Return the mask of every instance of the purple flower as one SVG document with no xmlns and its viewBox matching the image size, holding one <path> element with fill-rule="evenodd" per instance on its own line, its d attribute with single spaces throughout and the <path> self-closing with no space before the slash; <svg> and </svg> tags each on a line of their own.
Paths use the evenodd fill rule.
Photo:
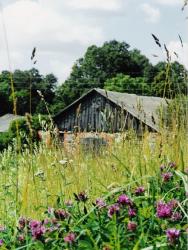
<svg viewBox="0 0 188 250">
<path fill-rule="evenodd" d="M 55 217 L 60 220 L 64 220 L 70 216 L 70 215 L 67 211 L 60 209 L 56 210 L 54 212 Z"/>
<path fill-rule="evenodd" d="M 0 239 L 0 246 L 2 246 L 4 242 L 2 241 L 4 240 Z"/>
<path fill-rule="evenodd" d="M 87 194 L 83 191 L 84 192 L 80 192 L 77 196 L 77 194 L 73 194 L 75 195 L 75 199 L 80 202 L 80 201 L 85 202 L 89 199 L 88 198 Z"/>
<path fill-rule="evenodd" d="M 30 226 L 32 235 L 34 239 L 40 239 L 41 237 L 46 231 L 45 227 L 44 227 L 40 221 L 38 221 L 34 220 L 30 222 L 29 225 Z"/>
<path fill-rule="evenodd" d="M 181 220 L 182 218 L 182 217 L 181 213 L 177 212 L 174 212 L 171 217 L 171 221 L 175 222 Z"/>
<path fill-rule="evenodd" d="M 136 215 L 136 210 L 131 208 L 128 210 L 129 217 L 130 216 L 131 217 L 135 217 Z"/>
<path fill-rule="evenodd" d="M 177 241 L 180 235 L 180 230 L 174 229 L 176 228 L 170 228 L 172 229 L 167 229 L 166 232 L 167 238 L 170 243 L 173 244 Z"/>
<path fill-rule="evenodd" d="M 128 230 L 131 231 L 135 231 L 137 227 L 137 223 L 135 222 L 129 221 L 127 227 Z"/>
<path fill-rule="evenodd" d="M 145 188 L 141 186 L 139 187 L 137 187 L 136 191 L 135 189 L 135 194 L 138 196 L 143 194 L 145 192 Z"/>
<path fill-rule="evenodd" d="M 108 215 L 111 219 L 114 214 L 118 214 L 120 209 L 119 205 L 117 204 L 113 204 L 115 205 L 110 206 L 108 210 Z"/>
<path fill-rule="evenodd" d="M 176 168 L 176 163 L 175 162 L 171 162 L 168 164 L 170 168 Z"/>
<path fill-rule="evenodd" d="M 122 205 L 132 205 L 133 203 L 127 195 L 123 194 L 121 195 L 120 195 L 118 199 L 118 203 Z"/>
<path fill-rule="evenodd" d="M 178 201 L 176 199 L 172 199 L 172 200 L 168 202 L 168 205 L 173 209 L 177 207 L 178 205 Z"/>
<path fill-rule="evenodd" d="M 71 243 L 75 242 L 76 236 L 75 234 L 71 232 L 72 233 L 68 233 L 64 238 L 64 240 L 66 243 L 73 244 Z"/>
<path fill-rule="evenodd" d="M 162 174 L 163 182 L 168 182 L 173 176 L 174 175 L 170 172 L 167 172 Z"/>
<path fill-rule="evenodd" d="M 106 206 L 106 205 L 105 201 L 101 198 L 97 198 L 96 201 L 96 206 L 100 208 L 102 208 Z"/>
<path fill-rule="evenodd" d="M 18 225 L 19 229 L 23 230 L 25 227 L 25 226 L 29 224 L 29 220 L 23 217 L 20 217 L 18 223 Z"/>
<path fill-rule="evenodd" d="M 166 167 L 165 165 L 161 165 L 160 168 L 161 172 L 162 171 L 167 168 Z"/>
<path fill-rule="evenodd" d="M 24 234 L 23 236 L 22 234 L 18 236 L 18 241 L 23 242 L 24 240 Z"/>
<path fill-rule="evenodd" d="M 160 201 L 157 203 L 157 216 L 160 218 L 170 218 L 172 214 L 172 207 L 168 204 L 164 202 Z"/>
</svg>

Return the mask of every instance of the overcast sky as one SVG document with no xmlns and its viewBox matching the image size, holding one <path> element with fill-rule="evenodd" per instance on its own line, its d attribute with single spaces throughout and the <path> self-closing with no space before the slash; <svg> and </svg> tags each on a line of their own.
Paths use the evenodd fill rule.
<svg viewBox="0 0 188 250">
<path fill-rule="evenodd" d="M 16 0 L 0 0 L 3 11 L 3 16 L 1 10 L 0 37 L 0 71 L 10 68 L 8 63 L 5 36 L 3 29 L 2 15 L 6 26 L 10 55 L 11 69 L 28 69 L 32 67 L 30 59 L 31 51 L 35 45 L 37 48 L 37 62 L 36 66 L 42 74 L 53 73 L 58 77 L 61 83 L 69 75 L 73 63 L 79 58 L 83 56 L 88 46 L 93 44 L 102 45 L 104 41 L 115 39 L 129 43 L 132 48 L 137 48 L 143 52 L 154 63 L 166 57 L 155 44 L 151 36 L 152 33 L 159 37 L 162 43 L 166 43 L 169 50 L 178 53 L 179 57 L 179 61 L 188 67 L 188 38 L 186 12 L 180 11 L 184 0 Z M 184 42 L 183 50 L 177 35 L 180 34 Z M 159 58 L 152 57 L 153 53 L 159 55 Z"/>
</svg>

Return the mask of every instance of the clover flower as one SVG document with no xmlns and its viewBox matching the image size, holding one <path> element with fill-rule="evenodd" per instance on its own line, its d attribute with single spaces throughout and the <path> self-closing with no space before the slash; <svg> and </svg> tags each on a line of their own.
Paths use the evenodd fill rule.
<svg viewBox="0 0 188 250">
<path fill-rule="evenodd" d="M 176 163 L 174 162 L 169 162 L 169 164 L 168 164 L 170 168 L 176 168 Z"/>
<path fill-rule="evenodd" d="M 73 233 L 72 232 L 68 233 L 64 238 L 64 241 L 67 243 L 72 244 L 74 241 L 75 243 L 76 235 Z"/>
<path fill-rule="evenodd" d="M 137 227 L 137 223 L 135 222 L 129 221 L 127 227 L 128 230 L 131 231 L 135 231 Z"/>
<path fill-rule="evenodd" d="M 128 213 L 129 216 L 131 217 L 135 217 L 136 215 L 136 210 L 131 208 L 129 208 Z"/>
<path fill-rule="evenodd" d="M 182 218 L 182 217 L 181 213 L 177 212 L 174 212 L 171 217 L 171 221 L 175 222 L 181 220 Z"/>
<path fill-rule="evenodd" d="M 26 226 L 27 225 L 29 224 L 29 220 L 23 217 L 20 217 L 18 221 L 18 226 L 20 230 L 23 230 Z"/>
<path fill-rule="evenodd" d="M 106 205 L 105 201 L 101 198 L 97 198 L 96 201 L 96 205 L 98 208 L 102 208 L 106 206 Z"/>
<path fill-rule="evenodd" d="M 3 246 L 3 242 L 4 243 L 2 239 L 0 239 L 0 246 Z"/>
<path fill-rule="evenodd" d="M 80 201 L 85 203 L 88 199 L 88 198 L 87 194 L 83 191 L 83 192 L 78 193 L 80 194 L 75 194 L 74 192 L 74 194 L 76 201 L 80 202 Z"/>
<path fill-rule="evenodd" d="M 34 239 L 40 239 L 41 237 L 46 231 L 45 227 L 44 227 L 40 221 L 34 220 L 30 222 L 29 225 L 31 230 L 32 236 Z"/>
<path fill-rule="evenodd" d="M 173 244 L 179 239 L 180 235 L 180 230 L 174 229 L 176 228 L 170 228 L 172 229 L 167 229 L 166 232 L 167 238 L 170 243 Z"/>
<path fill-rule="evenodd" d="M 174 175 L 170 172 L 167 172 L 162 174 L 163 182 L 168 182 L 173 176 Z"/>
<path fill-rule="evenodd" d="M 142 195 L 145 191 L 145 188 L 141 186 L 139 188 L 138 186 L 136 190 L 135 191 L 135 195 L 140 196 L 138 195 Z"/>
<path fill-rule="evenodd" d="M 118 203 L 122 205 L 132 205 L 133 203 L 127 195 L 123 194 L 121 195 L 120 195 L 118 199 Z"/>
<path fill-rule="evenodd" d="M 119 205 L 117 204 L 113 204 L 115 205 L 111 205 L 108 210 L 108 215 L 111 219 L 114 214 L 118 214 L 120 209 Z"/>
<path fill-rule="evenodd" d="M 58 209 L 54 211 L 54 214 L 56 218 L 60 220 L 64 220 L 68 218 L 70 215 L 68 212 L 62 209 Z"/>
<path fill-rule="evenodd" d="M 157 216 L 160 218 L 170 218 L 172 214 L 172 209 L 171 205 L 168 204 L 164 202 L 160 201 L 157 203 Z"/>
</svg>

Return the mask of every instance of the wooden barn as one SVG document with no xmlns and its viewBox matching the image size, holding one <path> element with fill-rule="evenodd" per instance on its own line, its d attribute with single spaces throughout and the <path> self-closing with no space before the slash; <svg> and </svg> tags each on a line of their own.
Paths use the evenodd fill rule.
<svg viewBox="0 0 188 250">
<path fill-rule="evenodd" d="M 159 131 L 159 119 L 158 112 L 161 106 L 167 106 L 165 99 L 157 97 L 145 96 L 140 96 L 133 94 L 122 93 L 110 91 L 108 91 L 101 89 L 92 89 L 67 107 L 55 116 L 54 119 L 55 122 L 60 131 L 73 131 L 88 132 L 92 131 L 97 132 L 120 132 L 132 128 L 139 133 L 146 129 L 150 131 L 157 132 Z"/>
</svg>

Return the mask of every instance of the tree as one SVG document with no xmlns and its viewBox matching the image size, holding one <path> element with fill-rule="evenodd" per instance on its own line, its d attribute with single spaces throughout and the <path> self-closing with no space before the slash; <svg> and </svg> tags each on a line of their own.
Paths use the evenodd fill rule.
<svg viewBox="0 0 188 250">
<path fill-rule="evenodd" d="M 140 95 L 149 95 L 151 94 L 151 90 L 150 85 L 146 84 L 143 77 L 134 77 L 136 78 L 131 77 L 128 75 L 118 74 L 117 76 L 111 79 L 108 79 L 105 83 L 104 88 L 111 91 L 124 92 L 128 93 L 132 93 Z"/>
<path fill-rule="evenodd" d="M 165 62 L 160 62 L 155 66 L 157 73 L 154 79 L 152 86 L 153 92 L 152 90 L 153 95 L 164 97 L 163 96 L 170 98 L 174 97 L 179 94 L 185 94 L 186 96 L 188 84 L 187 83 L 187 73 L 188 73 L 184 66 L 178 62 L 174 62 L 170 64 L 169 64 Z"/>
<path fill-rule="evenodd" d="M 152 67 L 148 59 L 140 53 L 141 52 L 137 50 L 129 51 L 130 46 L 125 42 L 119 42 L 114 40 L 109 42 L 105 42 L 100 48 L 94 45 L 89 47 L 86 52 L 83 58 L 77 60 L 72 69 L 70 76 L 58 90 L 58 95 L 60 92 L 62 93 L 60 98 L 62 103 L 66 106 L 82 95 L 85 92 L 92 88 L 103 88 L 106 80 L 110 79 L 121 73 L 124 74 L 129 75 L 132 77 L 140 77 L 144 76 L 147 67 Z M 59 97 L 57 94 L 57 100 Z"/>
</svg>

